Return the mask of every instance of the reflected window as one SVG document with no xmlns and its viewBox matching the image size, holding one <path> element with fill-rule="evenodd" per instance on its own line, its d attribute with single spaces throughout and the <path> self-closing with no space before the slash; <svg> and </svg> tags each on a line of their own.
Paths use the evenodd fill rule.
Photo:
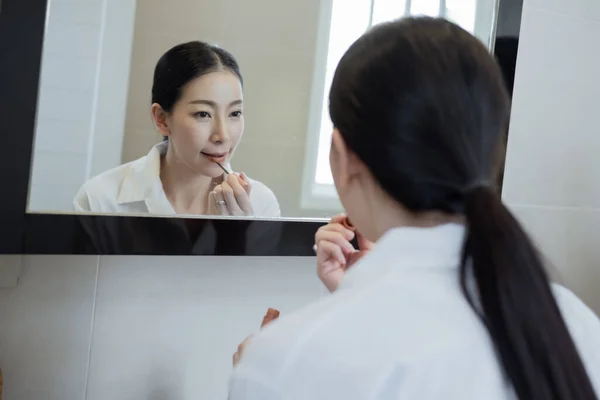
<svg viewBox="0 0 600 400">
<path fill-rule="evenodd" d="M 333 201 L 329 202 L 323 200 L 337 198 L 329 165 L 329 147 L 333 128 L 329 117 L 328 106 L 328 93 L 337 64 L 345 52 L 355 40 L 373 25 L 393 20 L 406 15 L 424 15 L 448 18 L 473 34 L 476 30 L 477 0 L 332 0 L 326 51 L 326 61 L 315 72 L 323 84 L 312 90 L 318 90 L 320 95 L 320 116 L 318 124 L 314 123 L 309 127 L 318 129 L 318 140 L 314 140 L 308 152 L 310 158 L 307 162 L 307 172 L 311 175 L 310 184 L 305 180 L 303 203 L 303 208 L 335 208 L 340 206 Z M 313 106 L 315 114 L 317 108 Z"/>
</svg>

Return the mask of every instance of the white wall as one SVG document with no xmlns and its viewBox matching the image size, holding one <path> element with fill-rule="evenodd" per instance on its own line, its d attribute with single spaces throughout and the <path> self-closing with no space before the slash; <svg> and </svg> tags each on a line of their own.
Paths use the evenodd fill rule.
<svg viewBox="0 0 600 400">
<path fill-rule="evenodd" d="M 4 377 L 4 400 L 176 400 L 225 399 L 233 352 L 244 338 L 257 330 L 268 307 L 276 307 L 286 314 L 323 295 L 325 291 L 316 277 L 313 258 L 146 257 L 46 256 L 25 256 L 18 284 L 3 289 L 0 280 L 0 364 Z M 1 256 L 0 269 L 11 269 L 19 257 Z M 12 283 L 13 273 L 5 279 Z"/>
<path fill-rule="evenodd" d="M 29 209 L 34 210 L 72 211 L 72 201 L 78 189 L 89 177 L 119 163 L 123 139 L 125 109 L 135 8 L 135 0 L 50 0 L 43 52 L 30 192 Z"/>
<path fill-rule="evenodd" d="M 598 131 L 598 111 L 600 54 L 597 50 L 597 39 L 600 35 L 600 3 L 596 0 L 525 0 L 522 18 L 511 122 L 504 180 L 503 197 L 530 230 L 558 274 L 591 306 L 600 314 L 600 177 L 600 135 Z"/>
</svg>

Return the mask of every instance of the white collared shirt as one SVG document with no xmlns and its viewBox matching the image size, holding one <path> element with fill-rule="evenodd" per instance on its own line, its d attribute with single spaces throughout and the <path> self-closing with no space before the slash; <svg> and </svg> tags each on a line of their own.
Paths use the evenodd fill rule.
<svg viewBox="0 0 600 400">
<path fill-rule="evenodd" d="M 131 214 L 142 214 L 171 215 L 175 212 L 164 191 L 160 177 L 160 157 L 167 152 L 168 142 L 164 141 L 154 146 L 147 155 L 136 160 L 109 170 L 87 181 L 79 191 L 74 200 L 74 210 L 80 212 Z M 253 208 L 255 217 L 279 217 L 281 212 L 275 195 L 267 186 L 258 181 L 250 179 L 251 187 L 250 198 Z M 227 165 L 227 169 L 231 171 L 231 166 Z"/>
<path fill-rule="evenodd" d="M 461 226 L 451 224 L 433 228 L 401 228 L 390 231 L 379 240 L 374 249 L 348 272 L 341 286 L 334 294 L 290 315 L 283 315 L 251 340 L 232 376 L 229 400 L 392 400 L 502 400 L 515 398 L 514 392 L 504 378 L 488 333 L 464 298 L 459 285 L 458 268 L 465 229 Z M 597 317 L 567 289 L 555 285 L 555 296 L 596 391 L 600 388 L 600 323 Z"/>
</svg>

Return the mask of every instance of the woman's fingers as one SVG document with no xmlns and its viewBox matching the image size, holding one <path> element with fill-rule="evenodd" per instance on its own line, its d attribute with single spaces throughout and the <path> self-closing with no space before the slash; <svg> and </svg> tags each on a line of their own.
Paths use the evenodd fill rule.
<svg viewBox="0 0 600 400">
<path fill-rule="evenodd" d="M 232 188 L 234 196 L 236 200 L 238 205 L 245 215 L 250 215 L 252 208 L 248 192 L 242 185 L 243 182 L 239 175 L 232 173 L 227 176 L 226 183 Z"/>
<path fill-rule="evenodd" d="M 253 336 L 248 336 L 242 343 L 238 345 L 238 350 L 234 353 L 233 358 L 233 365 L 236 366 L 240 361 L 244 351 L 252 337 Z"/>
<path fill-rule="evenodd" d="M 221 185 L 217 185 L 214 190 L 210 192 L 209 197 L 209 208 L 212 208 L 212 214 L 219 215 L 229 215 L 225 199 L 224 198 L 222 187 Z"/>
<path fill-rule="evenodd" d="M 249 195 L 250 195 L 251 189 L 251 184 L 250 180 L 246 175 L 246 174 L 242 172 L 243 173 L 239 174 L 240 179 L 240 183 L 247 193 Z"/>
<path fill-rule="evenodd" d="M 317 252 L 323 241 L 330 242 L 338 246 L 344 253 L 348 254 L 354 252 L 355 250 L 354 246 L 349 241 L 347 236 L 343 233 L 338 231 L 334 231 L 323 229 L 319 229 L 315 236 L 315 242 L 317 246 Z"/>
<path fill-rule="evenodd" d="M 330 223 L 323 226 L 318 229 L 315 236 L 317 239 L 317 235 L 322 232 L 336 232 L 342 235 L 348 241 L 352 240 L 355 236 L 355 232 L 346 228 L 340 223 Z"/>
<path fill-rule="evenodd" d="M 317 264 L 323 268 L 324 264 L 332 259 L 338 262 L 341 266 L 346 264 L 346 256 L 340 246 L 332 242 L 327 241 L 323 241 L 318 244 L 317 249 Z"/>
<path fill-rule="evenodd" d="M 332 224 L 336 223 L 340 223 L 344 220 L 346 219 L 346 214 L 345 214 L 341 213 L 343 214 L 338 214 L 334 216 L 331 218 L 329 223 Z"/>
<path fill-rule="evenodd" d="M 231 186 L 226 180 L 221 185 L 222 189 L 223 197 L 230 215 L 235 215 L 237 216 L 244 215 L 244 213 L 240 207 L 236 199 L 233 188 Z"/>
</svg>

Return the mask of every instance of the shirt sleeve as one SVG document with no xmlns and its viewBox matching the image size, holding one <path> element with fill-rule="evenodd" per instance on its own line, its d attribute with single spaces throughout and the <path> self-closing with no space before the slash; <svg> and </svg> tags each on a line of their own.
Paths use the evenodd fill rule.
<svg viewBox="0 0 600 400">
<path fill-rule="evenodd" d="M 86 191 L 81 188 L 75 197 L 73 201 L 73 205 L 75 213 L 76 212 L 89 212 L 91 211 L 91 207 L 89 201 Z"/>
<path fill-rule="evenodd" d="M 252 183 L 253 186 L 251 194 L 251 200 L 255 212 L 253 216 L 260 217 L 279 218 L 281 215 L 280 207 L 276 196 L 271 189 L 261 182 L 253 180 Z"/>
</svg>

